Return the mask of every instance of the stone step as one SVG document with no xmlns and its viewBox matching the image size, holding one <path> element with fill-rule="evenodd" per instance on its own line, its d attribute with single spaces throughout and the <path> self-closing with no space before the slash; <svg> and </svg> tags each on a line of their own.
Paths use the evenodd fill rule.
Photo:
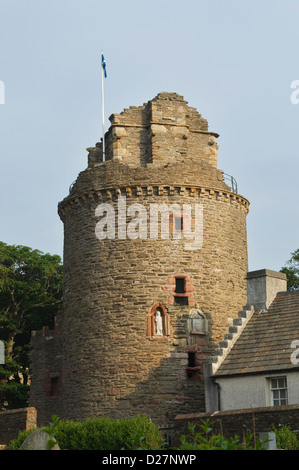
<svg viewBox="0 0 299 470">
<path fill-rule="evenodd" d="M 222 356 L 223 354 L 223 350 L 222 348 L 218 348 L 214 351 L 214 355 L 217 356 Z"/>
<path fill-rule="evenodd" d="M 225 333 L 224 340 L 229 341 L 231 341 L 233 338 L 233 333 L 227 333 L 226 335 Z"/>
<path fill-rule="evenodd" d="M 237 326 L 230 326 L 229 329 L 229 333 L 234 334 L 235 332 L 236 334 L 238 330 Z"/>
<path fill-rule="evenodd" d="M 228 327 L 228 333 L 225 334 L 224 339 L 219 342 L 218 348 L 215 349 L 214 354 L 211 360 L 213 372 L 215 372 L 220 365 L 223 361 L 233 346 L 238 337 L 252 315 L 254 311 L 254 307 L 247 305 L 242 308 L 238 313 L 238 317 L 233 319 L 233 324 Z"/>
</svg>

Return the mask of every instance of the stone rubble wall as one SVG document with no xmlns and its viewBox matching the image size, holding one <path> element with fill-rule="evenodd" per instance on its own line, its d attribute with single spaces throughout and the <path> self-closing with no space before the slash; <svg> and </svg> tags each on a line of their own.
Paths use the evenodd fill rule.
<svg viewBox="0 0 299 470">
<path fill-rule="evenodd" d="M 37 422 L 38 426 L 48 424 L 54 414 L 62 417 L 62 407 L 61 392 L 63 376 L 62 369 L 62 357 L 61 334 L 60 325 L 62 318 L 59 314 L 55 320 L 55 330 L 49 330 L 48 326 L 39 331 L 33 331 L 31 337 L 30 364 L 31 382 L 29 396 L 29 403 L 34 405 L 38 411 Z M 55 390 L 52 389 L 51 380 L 57 381 Z"/>
<path fill-rule="evenodd" d="M 221 434 L 227 438 L 233 437 L 237 435 L 243 440 L 245 433 L 255 434 L 257 438 L 259 434 L 269 432 L 272 427 L 279 428 L 284 425 L 289 426 L 292 431 L 298 433 L 299 431 L 299 405 L 286 405 L 288 406 L 266 407 L 214 412 L 208 413 L 198 413 L 186 415 L 179 415 L 175 418 L 174 427 L 174 437 L 175 445 L 179 443 L 180 435 L 189 434 L 189 423 L 195 424 L 195 432 L 201 432 L 200 424 L 204 421 L 209 420 L 209 424 L 212 429 L 214 434 Z"/>
<path fill-rule="evenodd" d="M 111 125 L 105 136 L 105 146 L 106 160 L 113 159 L 125 163 L 130 166 L 145 166 L 151 163 L 155 165 L 183 162 L 187 160 L 204 161 L 217 168 L 217 134 L 208 130 L 208 122 L 193 108 L 189 107 L 183 97 L 174 93 L 160 93 L 156 98 L 140 107 L 132 106 L 119 114 L 113 114 L 110 118 Z M 93 154 L 90 158 L 90 163 L 96 163 L 102 161 L 101 146 L 91 149 Z"/>
<path fill-rule="evenodd" d="M 36 428 L 37 426 L 37 410 L 33 407 L 29 407 L 27 408 L 17 409 L 13 410 L 1 411 L 0 414 L 0 446 L 8 445 L 10 441 L 17 438 L 20 431 L 23 431 Z"/>
<path fill-rule="evenodd" d="M 227 330 L 230 317 L 237 316 L 240 306 L 246 302 L 246 285 L 247 261 L 245 220 L 248 209 L 247 201 L 231 193 L 191 187 L 152 186 L 111 188 L 80 197 L 73 197 L 61 206 L 60 213 L 64 221 L 66 239 L 64 269 L 64 320 L 63 357 L 65 362 L 64 373 L 64 408 L 71 417 L 74 413 L 73 404 L 80 403 L 76 410 L 83 414 L 100 413 L 116 417 L 147 411 L 155 420 L 168 414 L 173 417 L 177 409 L 204 409 L 203 385 L 198 378 L 197 383 L 187 378 L 180 354 L 187 356 L 189 336 L 183 317 L 197 306 L 211 317 L 210 325 L 213 342 L 195 346 L 200 366 L 205 362 Z M 138 203 L 150 210 L 150 204 L 191 204 L 198 203 L 203 205 L 203 248 L 197 251 L 188 251 L 184 249 L 185 240 L 97 240 L 95 236 L 96 217 L 95 210 L 100 202 L 112 204 L 117 215 L 119 195 L 127 195 L 127 205 Z M 153 341 L 146 335 L 148 314 L 155 302 L 161 302 L 170 317 L 170 335 L 162 341 Z M 185 307 L 173 306 L 173 277 L 178 274 L 187 276 L 193 289 L 189 305 Z"/>
</svg>

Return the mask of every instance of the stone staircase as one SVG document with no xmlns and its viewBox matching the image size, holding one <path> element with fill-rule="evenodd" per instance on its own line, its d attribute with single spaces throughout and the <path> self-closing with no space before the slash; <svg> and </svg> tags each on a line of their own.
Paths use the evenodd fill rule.
<svg viewBox="0 0 299 470">
<path fill-rule="evenodd" d="M 219 342 L 219 348 L 215 349 L 214 354 L 211 359 L 212 369 L 213 375 L 218 369 L 227 356 L 236 341 L 239 337 L 244 328 L 253 314 L 255 310 L 254 306 L 250 305 L 246 305 L 238 314 L 238 317 L 233 319 L 233 324 L 229 328 L 228 333 L 224 335 L 224 340 Z"/>
</svg>

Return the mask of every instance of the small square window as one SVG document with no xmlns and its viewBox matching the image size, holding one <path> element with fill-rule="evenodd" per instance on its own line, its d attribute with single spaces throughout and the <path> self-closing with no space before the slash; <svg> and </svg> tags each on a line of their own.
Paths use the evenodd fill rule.
<svg viewBox="0 0 299 470">
<path fill-rule="evenodd" d="M 188 295 L 186 293 L 186 278 L 184 277 L 179 277 L 179 276 L 175 278 L 175 283 L 174 300 L 175 304 L 180 305 L 189 305 Z"/>
<path fill-rule="evenodd" d="M 167 286 L 167 290 L 169 290 L 169 296 L 168 301 L 170 305 L 176 305 L 180 308 L 186 306 L 194 306 L 194 298 L 193 296 L 194 288 L 192 284 L 193 281 L 183 272 L 172 275 L 174 276 L 169 279 L 169 283 Z"/>
<path fill-rule="evenodd" d="M 188 297 L 181 297 L 175 296 L 175 304 L 180 305 L 188 305 Z"/>
</svg>

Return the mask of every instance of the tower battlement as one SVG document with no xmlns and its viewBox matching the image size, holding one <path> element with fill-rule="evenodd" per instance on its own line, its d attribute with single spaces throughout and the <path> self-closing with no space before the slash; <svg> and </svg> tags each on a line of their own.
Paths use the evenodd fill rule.
<svg viewBox="0 0 299 470">
<path fill-rule="evenodd" d="M 208 122 L 198 113 L 196 109 L 188 106 L 188 102 L 181 96 L 175 93 L 162 93 L 158 94 L 155 98 L 139 107 L 131 107 L 118 114 L 113 114 L 109 117 L 111 124 L 105 136 L 105 146 L 106 160 L 117 160 L 131 166 L 145 166 L 149 164 L 162 166 L 172 162 L 182 162 L 186 160 L 198 162 L 203 161 L 217 168 L 217 141 L 218 133 L 208 131 Z M 89 166 L 102 161 L 102 143 L 93 148 L 89 148 Z"/>
</svg>

